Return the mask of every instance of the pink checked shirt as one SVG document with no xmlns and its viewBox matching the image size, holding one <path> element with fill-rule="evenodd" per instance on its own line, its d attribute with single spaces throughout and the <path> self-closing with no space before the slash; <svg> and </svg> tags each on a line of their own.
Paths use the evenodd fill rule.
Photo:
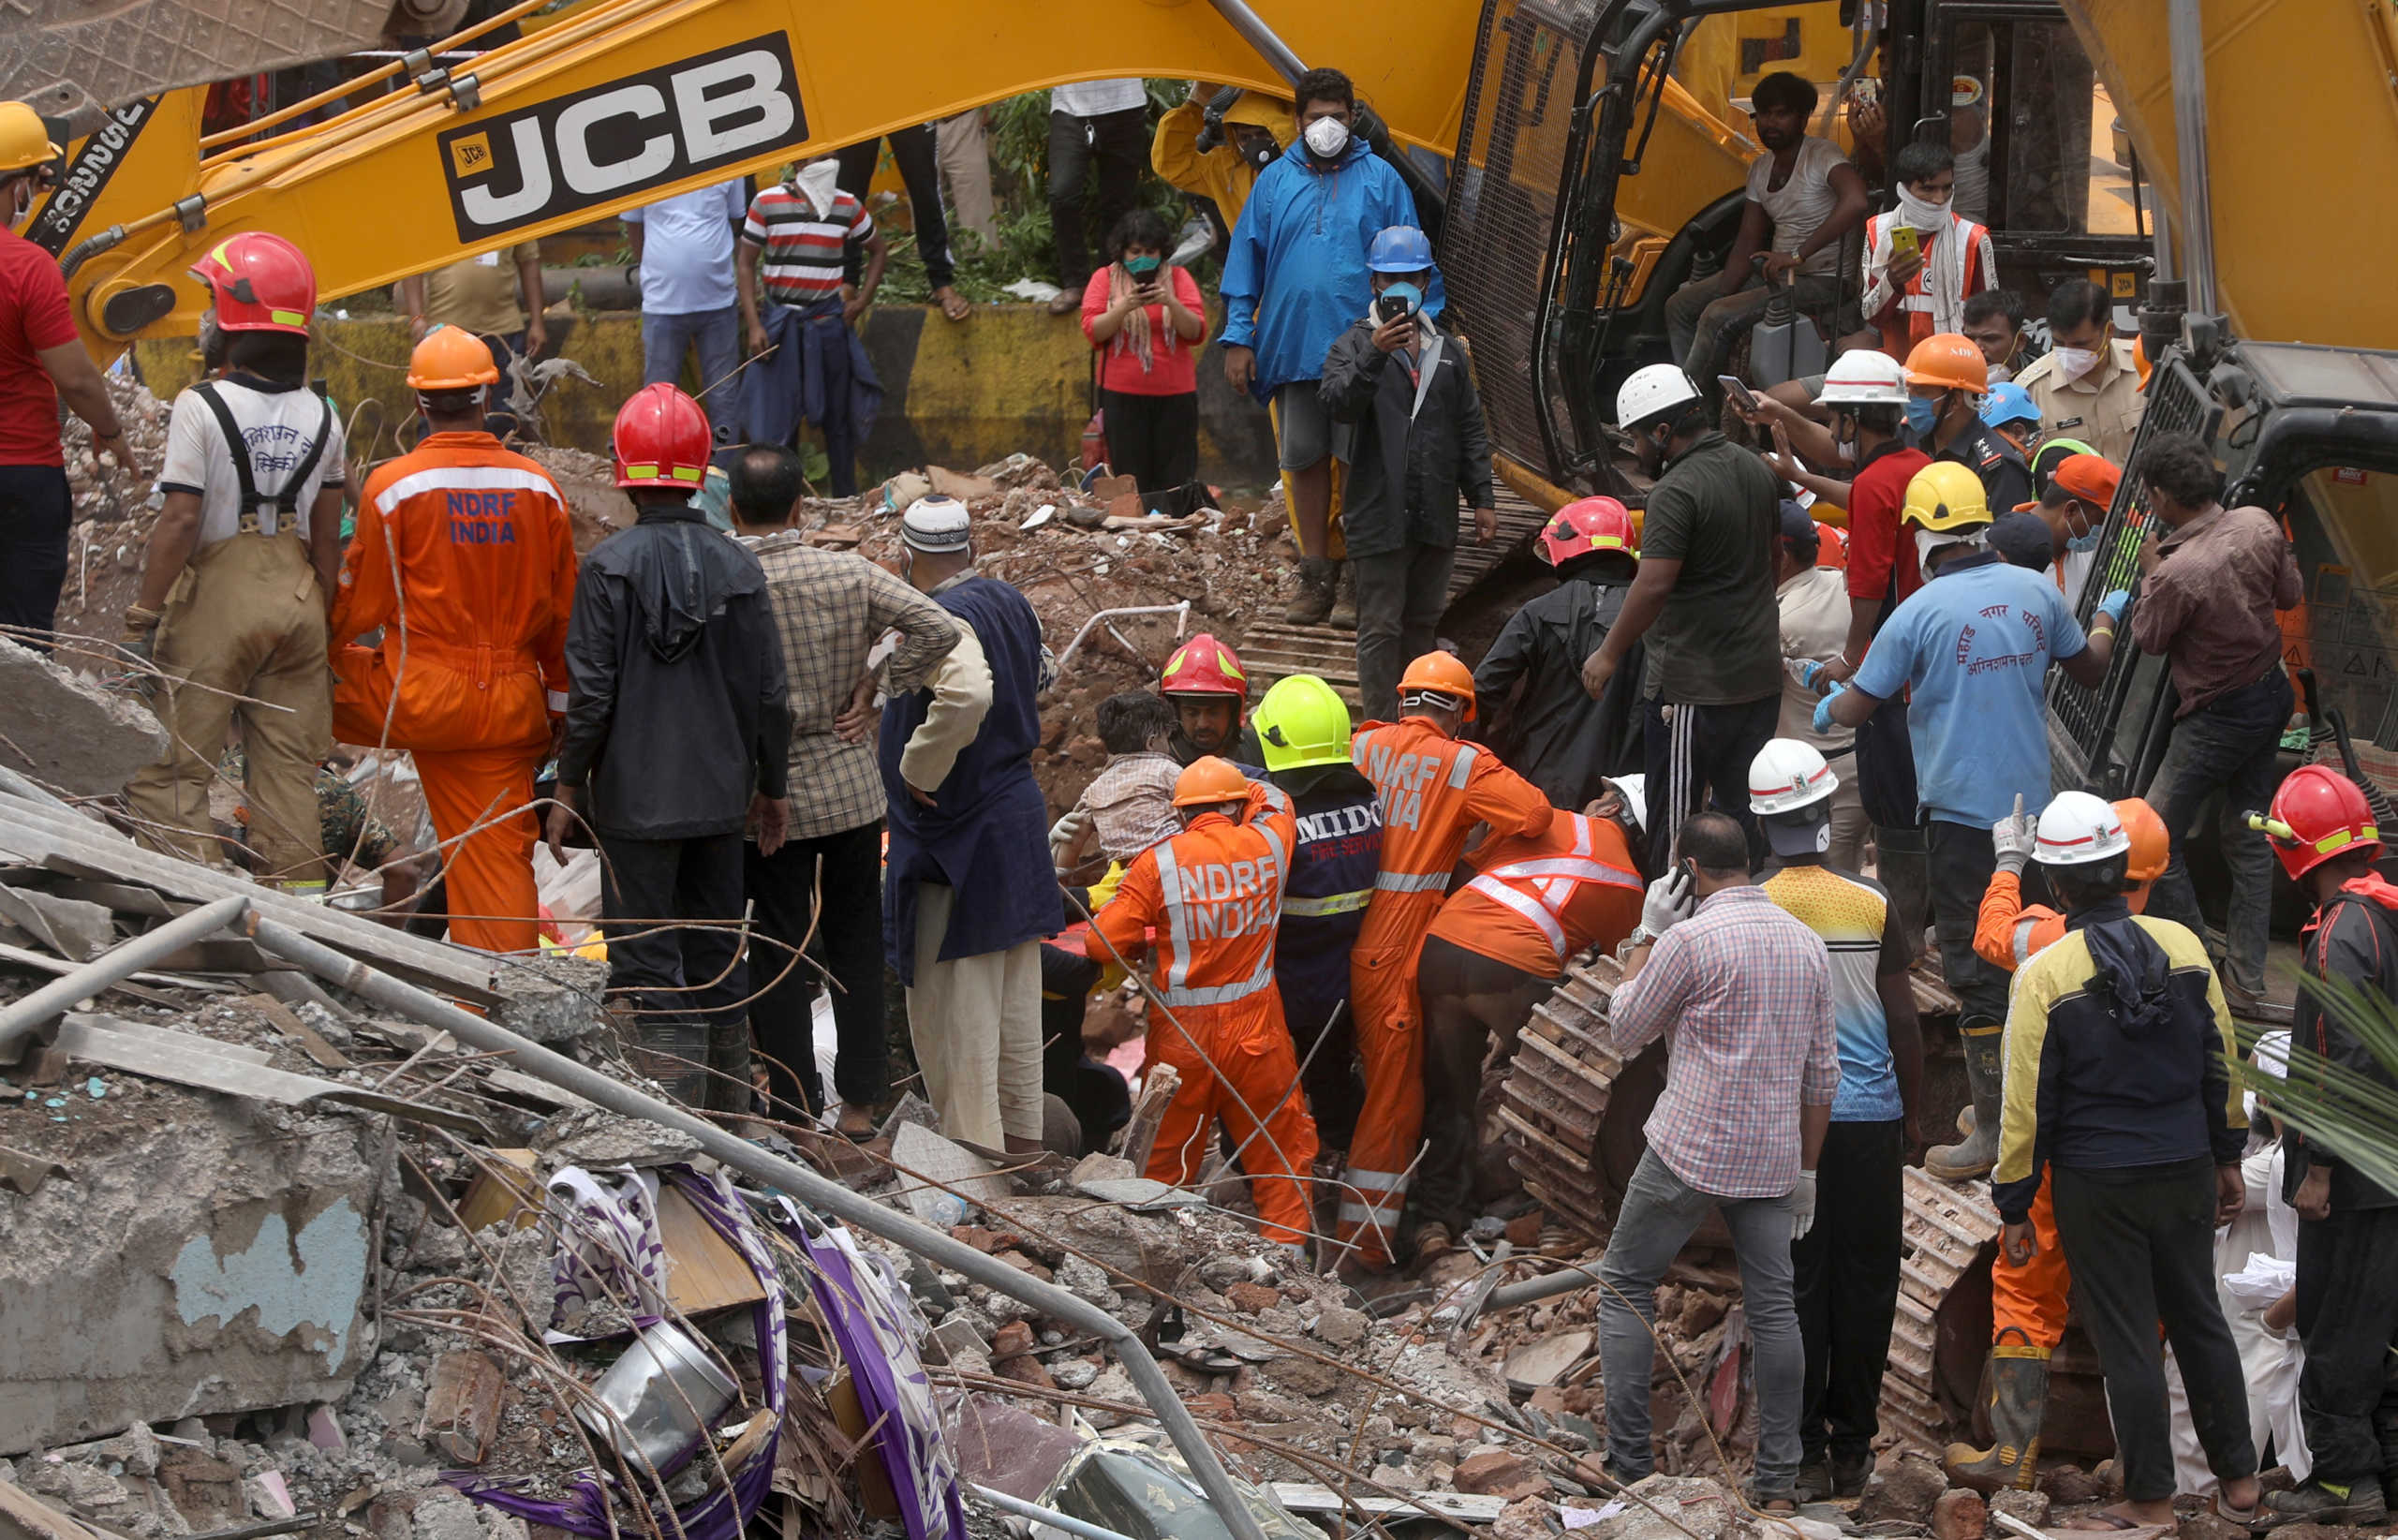
<svg viewBox="0 0 2398 1540">
<path fill-rule="evenodd" d="M 1828 952 L 1815 933 L 1753 884 L 1722 890 L 1702 901 L 1693 916 L 1664 932 L 1641 972 L 1614 994 L 1609 1018 L 1615 1045 L 1627 1058 L 1665 1032 L 1669 1049 L 1666 1085 L 1645 1127 L 1650 1145 L 1682 1181 L 1700 1192 L 1725 1198 L 1776 1197 L 1792 1191 L 1799 1166 L 1799 1107 L 1831 1103 L 1840 1080 Z"/>
</svg>

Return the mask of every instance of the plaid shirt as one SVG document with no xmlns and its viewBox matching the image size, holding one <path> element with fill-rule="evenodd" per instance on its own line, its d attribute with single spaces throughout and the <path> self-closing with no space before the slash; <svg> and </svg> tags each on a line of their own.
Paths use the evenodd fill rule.
<svg viewBox="0 0 2398 1540">
<path fill-rule="evenodd" d="M 956 644 L 960 629 L 937 602 L 862 556 L 808 546 L 797 532 L 784 532 L 760 540 L 745 540 L 764 570 L 772 614 L 785 651 L 792 735 L 789 763 L 792 801 L 789 837 L 812 839 L 883 820 L 888 809 L 873 741 L 844 743 L 833 727 L 867 666 L 868 654 L 885 630 L 896 628 L 904 634 L 885 665 L 884 689 L 893 693 L 922 688 L 933 669 Z"/>
<path fill-rule="evenodd" d="M 1695 914 L 1663 933 L 1643 970 L 1614 994 L 1609 1017 L 1615 1045 L 1627 1059 L 1664 1031 L 1668 1035 L 1667 1082 L 1644 1129 L 1650 1147 L 1687 1185 L 1724 1198 L 1774 1197 L 1792 1191 L 1799 1167 L 1799 1106 L 1830 1104 L 1840 1079 L 1828 952 L 1816 934 L 1753 884 L 1721 890 L 1702 901 Z"/>
<path fill-rule="evenodd" d="M 1076 805 L 1091 813 L 1102 852 L 1111 859 L 1129 864 L 1143 851 L 1182 832 L 1182 826 L 1172 802 L 1174 788 L 1183 767 L 1169 755 L 1146 751 L 1112 757 L 1088 787 Z"/>
</svg>

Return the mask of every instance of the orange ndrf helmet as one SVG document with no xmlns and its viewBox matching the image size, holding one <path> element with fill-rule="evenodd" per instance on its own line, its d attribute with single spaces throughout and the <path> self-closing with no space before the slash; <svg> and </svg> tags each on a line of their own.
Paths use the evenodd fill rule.
<svg viewBox="0 0 2398 1540">
<path fill-rule="evenodd" d="M 459 327 L 444 324 L 433 328 L 412 351 L 406 382 L 414 390 L 437 392 L 466 390 L 496 383 L 501 376 L 487 345 L 477 335 Z"/>
<path fill-rule="evenodd" d="M 1411 697 L 1431 696 L 1434 703 L 1460 708 L 1462 720 L 1472 723 L 1476 718 L 1476 697 L 1473 673 L 1453 654 L 1443 650 L 1422 655 L 1408 665 L 1398 686 L 1402 712 Z"/>
<path fill-rule="evenodd" d="M 2310 764 L 2299 767 L 2281 783 L 2267 815 L 2250 815 L 2250 826 L 2262 830 L 2288 876 L 2294 881 L 2332 857 L 2361 850 L 2380 851 L 2382 841 L 2376 819 L 2362 791 L 2344 775 L 2326 766 Z"/>
<path fill-rule="evenodd" d="M 629 398 L 615 418 L 611 437 L 617 488 L 664 487 L 694 493 L 702 486 L 712 451 L 712 435 L 707 417 L 697 402 L 670 382 L 647 385 Z"/>
<path fill-rule="evenodd" d="M 218 332 L 277 332 L 305 335 L 316 301 L 316 279 L 311 264 L 296 245 L 280 236 L 262 231 L 243 231 L 229 237 L 213 247 L 187 271 L 210 289 Z"/>
<path fill-rule="evenodd" d="M 2170 836 L 2161 817 L 2146 800 L 2135 797 L 2119 800 L 2110 805 L 2124 828 L 2129 842 L 2126 876 L 2133 882 L 2150 881 L 2160 876 L 2170 859 Z"/>
<path fill-rule="evenodd" d="M 1638 538 L 1628 511 L 1619 500 L 1606 496 L 1590 496 L 1566 504 L 1554 514 L 1540 532 L 1541 558 L 1554 568 L 1592 552 L 1616 552 L 1637 562 Z"/>
<path fill-rule="evenodd" d="M 1229 762 L 1218 756 L 1203 756 L 1182 770 L 1175 785 L 1172 800 L 1175 807 L 1211 806 L 1245 800 L 1249 793 L 1249 782 L 1241 771 Z"/>
<path fill-rule="evenodd" d="M 1192 637 L 1171 655 L 1162 673 L 1159 688 L 1161 695 L 1222 695 L 1244 701 L 1247 688 L 1245 673 L 1235 651 L 1209 633 L 1202 632 Z"/>
<path fill-rule="evenodd" d="M 1935 333 L 1923 339 L 1911 350 L 1905 363 L 1905 382 L 1909 387 L 1938 386 L 1983 394 L 1989 390 L 1988 363 L 1977 343 L 1959 333 Z"/>
</svg>

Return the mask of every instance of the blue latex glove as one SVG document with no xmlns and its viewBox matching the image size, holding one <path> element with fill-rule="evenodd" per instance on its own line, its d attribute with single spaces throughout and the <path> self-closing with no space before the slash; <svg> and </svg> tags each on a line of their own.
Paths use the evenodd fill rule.
<svg viewBox="0 0 2398 1540">
<path fill-rule="evenodd" d="M 2098 606 L 2098 613 L 2104 615 L 2120 626 L 2131 601 L 2131 596 L 2128 589 L 2119 588 L 2108 593 Z"/>
<path fill-rule="evenodd" d="M 1838 727 L 1831 715 L 1833 702 L 1849 688 L 1845 683 L 1837 683 L 1817 703 L 1813 718 L 1813 730 L 1819 733 L 1829 733 Z"/>
</svg>

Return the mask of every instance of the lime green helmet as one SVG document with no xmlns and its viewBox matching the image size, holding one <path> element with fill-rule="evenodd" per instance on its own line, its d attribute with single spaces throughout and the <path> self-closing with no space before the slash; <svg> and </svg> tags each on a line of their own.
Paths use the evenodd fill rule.
<svg viewBox="0 0 2398 1540">
<path fill-rule="evenodd" d="M 2038 448 L 2030 462 L 2035 499 L 2045 499 L 2052 478 L 2065 460 L 2078 454 L 2097 454 L 2099 451 L 2078 439 L 2058 437 L 2046 440 Z"/>
<path fill-rule="evenodd" d="M 1294 674 L 1272 685 L 1251 716 L 1267 770 L 1277 772 L 1349 762 L 1352 723 L 1348 706 L 1325 680 L 1311 674 Z"/>
</svg>

